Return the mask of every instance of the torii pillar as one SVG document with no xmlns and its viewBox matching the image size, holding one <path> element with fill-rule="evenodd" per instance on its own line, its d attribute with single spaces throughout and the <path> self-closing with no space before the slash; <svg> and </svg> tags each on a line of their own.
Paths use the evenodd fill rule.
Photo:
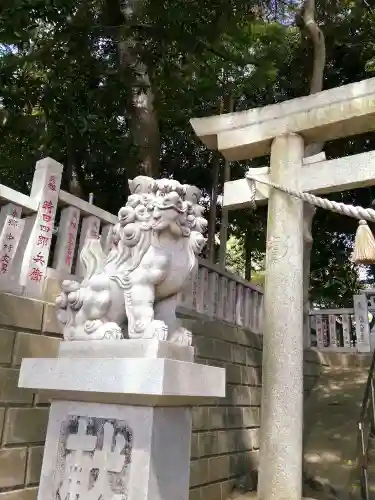
<svg viewBox="0 0 375 500">
<path fill-rule="evenodd" d="M 302 495 L 303 370 L 303 202 L 280 192 L 257 184 L 257 201 L 269 199 L 267 231 L 266 275 L 264 305 L 263 358 L 260 458 L 258 492 L 258 500 L 300 500 Z M 304 147 L 309 144 L 367 132 L 375 129 L 375 78 L 281 103 L 251 110 L 191 120 L 193 128 L 202 141 L 211 149 L 218 149 L 228 161 L 249 159 L 270 154 L 270 169 L 256 169 L 257 173 L 268 176 L 271 181 L 291 188 L 318 193 L 325 193 L 375 184 L 375 156 L 373 152 L 337 160 L 325 161 L 303 165 Z M 250 202 L 250 183 L 245 179 L 226 183 L 224 193 L 224 206 L 231 208 L 246 207 Z"/>
</svg>

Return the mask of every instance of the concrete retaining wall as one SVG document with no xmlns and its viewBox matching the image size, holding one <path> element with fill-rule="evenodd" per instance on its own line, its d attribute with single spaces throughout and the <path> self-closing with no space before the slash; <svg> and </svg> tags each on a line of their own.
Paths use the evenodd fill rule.
<svg viewBox="0 0 375 500">
<path fill-rule="evenodd" d="M 256 469 L 258 464 L 260 414 L 262 345 L 260 337 L 242 329 L 219 322 L 196 319 L 183 321 L 193 332 L 198 362 L 227 368 L 227 397 L 213 405 L 197 407 L 193 411 L 193 421 L 191 477 L 191 500 L 224 500 L 233 486 L 235 479 L 250 469 Z M 54 357 L 57 353 L 60 337 L 53 305 L 39 301 L 2 294 L 0 300 L 0 500 L 32 500 L 36 499 L 48 414 L 48 402 L 29 392 L 17 388 L 19 366 L 23 357 Z M 307 352 L 305 363 L 305 380 L 306 392 L 311 388 L 319 374 L 321 361 L 317 353 Z"/>
</svg>

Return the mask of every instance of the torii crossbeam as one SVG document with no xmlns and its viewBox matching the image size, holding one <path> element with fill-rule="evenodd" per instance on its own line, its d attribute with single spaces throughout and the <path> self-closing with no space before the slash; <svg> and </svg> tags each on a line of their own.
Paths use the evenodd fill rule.
<svg viewBox="0 0 375 500">
<path fill-rule="evenodd" d="M 259 500 L 300 500 L 302 493 L 303 364 L 303 202 L 283 193 L 257 184 L 257 200 L 265 202 L 269 197 L 267 231 L 266 278 L 264 305 L 261 440 L 258 494 Z M 257 169 L 257 175 L 268 176 L 272 182 L 289 188 L 321 194 L 375 184 L 375 152 L 334 160 L 307 163 L 303 158 L 306 144 L 364 133 L 375 129 L 375 78 L 367 80 L 281 103 L 251 110 L 190 120 L 195 132 L 209 148 L 216 148 L 229 160 L 243 160 L 270 154 L 270 169 Z M 244 179 L 225 184 L 223 205 L 232 208 L 246 207 L 251 198 L 248 181 Z"/>
</svg>

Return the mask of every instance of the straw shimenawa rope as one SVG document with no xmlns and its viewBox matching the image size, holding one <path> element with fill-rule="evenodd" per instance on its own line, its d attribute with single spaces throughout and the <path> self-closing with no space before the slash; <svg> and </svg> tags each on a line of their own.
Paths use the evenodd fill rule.
<svg viewBox="0 0 375 500">
<path fill-rule="evenodd" d="M 293 190 L 272 182 L 257 178 L 257 177 L 247 173 L 245 177 L 254 183 L 258 182 L 269 186 L 292 196 L 300 199 L 312 205 L 329 210 L 333 212 L 349 216 L 361 220 L 366 220 L 371 222 L 375 222 L 375 210 L 371 209 L 366 209 L 359 206 L 348 205 L 315 196 L 309 193 Z M 251 187 L 252 205 L 255 203 L 255 197 L 253 189 Z"/>
<path fill-rule="evenodd" d="M 299 191 L 290 189 L 273 182 L 259 178 L 247 171 L 246 177 L 251 183 L 250 189 L 251 191 L 251 204 L 252 208 L 256 209 L 255 195 L 256 197 L 256 182 L 266 185 L 290 195 L 317 207 L 358 219 L 360 222 L 356 235 L 354 249 L 352 257 L 352 261 L 358 264 L 369 264 L 375 262 L 375 240 L 368 226 L 366 221 L 375 222 L 375 210 L 371 209 L 366 209 L 360 206 L 355 206 L 333 201 L 315 196 L 309 193 Z"/>
</svg>

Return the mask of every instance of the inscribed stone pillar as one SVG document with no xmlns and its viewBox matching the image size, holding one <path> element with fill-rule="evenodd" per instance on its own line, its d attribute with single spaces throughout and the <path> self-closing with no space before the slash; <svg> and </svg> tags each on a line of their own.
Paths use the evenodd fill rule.
<svg viewBox="0 0 375 500">
<path fill-rule="evenodd" d="M 263 373 L 260 464 L 258 496 L 259 500 L 300 500 L 302 483 L 302 435 L 303 413 L 303 202 L 276 190 L 271 190 L 269 202 L 267 233 L 266 278 L 264 304 Z M 276 183 L 297 189 L 304 151 L 304 143 L 302 138 L 294 133 L 274 139 L 271 150 L 271 180 Z"/>
</svg>

